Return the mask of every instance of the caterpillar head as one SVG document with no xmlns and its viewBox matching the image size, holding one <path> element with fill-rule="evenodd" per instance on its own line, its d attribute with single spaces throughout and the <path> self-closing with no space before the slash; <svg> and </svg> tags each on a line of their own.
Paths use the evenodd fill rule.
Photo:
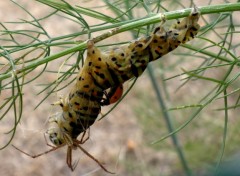
<svg viewBox="0 0 240 176">
<path fill-rule="evenodd" d="M 73 138 L 67 133 L 62 131 L 58 128 L 50 128 L 47 133 L 49 134 L 49 138 L 52 143 L 56 146 L 61 146 L 59 145 L 67 144 L 69 146 L 73 146 Z"/>
<path fill-rule="evenodd" d="M 65 125 L 68 123 L 64 123 L 62 120 L 62 118 L 64 115 L 63 113 L 59 113 L 49 118 L 50 127 L 47 131 L 47 133 L 49 136 L 50 141 L 56 146 L 59 146 L 63 144 L 72 144 L 72 140 L 71 136 L 67 133 L 67 129 L 69 129 L 69 127 Z"/>
<path fill-rule="evenodd" d="M 55 127 L 51 128 L 46 132 L 49 134 L 49 138 L 50 140 L 55 146 L 59 146 L 63 144 L 64 142 L 65 144 L 65 141 L 63 135 L 61 133 L 60 129 L 56 127 L 54 128 Z"/>
</svg>

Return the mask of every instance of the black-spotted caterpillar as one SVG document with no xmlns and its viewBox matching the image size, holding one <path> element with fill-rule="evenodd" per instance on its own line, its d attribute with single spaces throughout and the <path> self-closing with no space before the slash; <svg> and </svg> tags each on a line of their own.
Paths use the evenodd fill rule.
<svg viewBox="0 0 240 176">
<path fill-rule="evenodd" d="M 195 37 L 200 27 L 198 21 L 200 14 L 196 7 L 193 9 L 190 15 L 182 20 L 172 25 L 169 30 L 165 30 L 162 26 L 157 27 L 150 36 L 141 38 L 128 44 L 106 51 L 102 51 L 95 46 L 92 40 L 88 40 L 87 53 L 87 57 L 83 67 L 77 77 L 77 81 L 67 97 L 56 103 L 62 107 L 63 112 L 59 115 L 51 117 L 49 121 L 50 123 L 50 127 L 47 132 L 49 135 L 51 141 L 56 147 L 45 153 L 55 150 L 65 145 L 68 145 L 67 160 L 68 165 L 73 171 L 75 167 L 72 163 L 72 149 L 80 148 L 82 151 L 95 161 L 107 172 L 108 172 L 101 163 L 92 156 L 79 145 L 84 143 L 83 136 L 81 140 L 76 139 L 81 134 L 85 134 L 89 128 L 95 121 L 101 110 L 101 106 L 108 105 L 117 101 L 122 96 L 122 84 L 131 78 L 140 76 L 146 68 L 148 63 L 157 59 L 177 48 L 180 44 L 188 41 Z M 110 91 L 107 94 L 106 92 L 110 87 Z M 37 157 L 43 154 L 41 154 L 31 157 Z"/>
</svg>

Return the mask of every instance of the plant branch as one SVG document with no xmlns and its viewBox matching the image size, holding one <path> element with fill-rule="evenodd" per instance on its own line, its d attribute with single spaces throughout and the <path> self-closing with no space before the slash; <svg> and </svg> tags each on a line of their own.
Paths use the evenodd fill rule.
<svg viewBox="0 0 240 176">
<path fill-rule="evenodd" d="M 152 15 L 138 20 L 130 20 L 122 24 L 122 22 L 111 25 L 104 26 L 104 29 L 110 29 L 114 27 L 118 27 L 97 37 L 93 39 L 95 43 L 122 32 L 134 29 L 140 27 L 160 22 L 162 19 L 163 15 L 166 20 L 168 20 L 180 18 L 188 16 L 191 10 L 191 8 L 187 8 L 187 9 L 180 10 Z M 66 55 L 76 52 L 85 48 L 86 48 L 87 42 L 88 41 L 85 41 L 73 47 L 67 49 L 60 52 L 44 58 L 32 62 L 24 67 L 24 68 L 16 70 L 16 74 L 18 74 L 37 67 L 43 64 L 45 64 L 51 61 Z M 239 11 L 240 9 L 240 3 L 225 3 L 227 4 L 214 5 L 199 7 L 199 10 L 203 16 L 205 14 L 219 13 L 226 12 Z M 8 78 L 11 77 L 12 73 L 10 72 L 0 75 L 0 81 Z M 5 52 L 1 52 L 0 55 L 1 56 L 5 55 Z"/>
</svg>

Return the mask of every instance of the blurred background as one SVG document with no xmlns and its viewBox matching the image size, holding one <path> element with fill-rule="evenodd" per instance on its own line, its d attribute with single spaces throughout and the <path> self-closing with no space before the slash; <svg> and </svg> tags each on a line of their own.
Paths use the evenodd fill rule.
<svg viewBox="0 0 240 176">
<path fill-rule="evenodd" d="M 222 175 L 240 175 L 239 166 L 240 120 L 238 116 L 240 112 L 238 107 L 240 84 L 238 80 L 239 69 L 237 64 L 222 59 L 234 60 L 228 51 L 237 58 L 239 54 L 239 25 L 238 12 L 230 13 L 204 15 L 199 22 L 202 28 L 201 37 L 211 40 L 211 42 L 198 38 L 188 43 L 197 48 L 198 52 L 191 48 L 180 47 L 157 61 L 150 64 L 150 68 L 140 77 L 127 95 L 107 116 L 93 125 L 90 130 L 90 139 L 82 146 L 105 166 L 109 170 L 119 175 L 130 176 L 157 176 L 190 175 L 206 176 L 215 174 Z M 44 134 L 48 127 L 48 118 L 57 112 L 61 109 L 50 104 L 68 93 L 76 74 L 70 75 L 68 79 L 62 81 L 60 85 L 68 85 L 57 92 L 52 93 L 50 88 L 44 89 L 52 83 L 72 64 L 76 63 L 77 53 L 70 58 L 66 56 L 50 62 L 46 65 L 42 65 L 32 70 L 30 74 L 26 74 L 24 81 L 35 79 L 23 86 L 23 107 L 15 106 L 22 109 L 22 118 L 11 143 L 28 153 L 37 154 L 49 150 L 44 139 Z M 37 1 L 15 0 L 0 1 L 0 16 L 1 28 L 1 44 L 5 49 L 20 48 L 20 44 L 31 43 L 28 36 L 33 36 L 43 41 L 73 34 L 85 29 L 73 17 Z M 10 144 L 0 151 L 0 175 L 12 176 L 16 175 L 20 176 L 31 175 L 39 176 L 44 175 L 79 175 L 92 175 L 96 176 L 107 175 L 94 161 L 78 150 L 73 151 L 75 161 L 79 160 L 78 165 L 73 173 L 66 165 L 66 147 L 33 159 L 16 150 Z M 72 0 L 67 2 L 74 7 L 78 6 L 93 10 L 121 21 L 141 18 L 147 16 L 146 5 L 152 13 L 179 10 L 191 7 L 193 3 L 199 6 L 203 6 L 228 3 L 224 0 L 180 1 L 170 0 L 166 1 L 154 0 L 150 1 L 98 0 Z M 5 114 L 7 107 L 2 106 L 12 94 L 11 84 L 0 91 L 0 113 L 2 117 L 0 124 L 0 147 L 6 145 L 12 136 L 12 132 L 6 133 L 13 128 L 15 121 L 14 106 Z M 145 34 L 134 31 L 129 31 L 111 37 L 97 44 L 100 45 L 111 45 L 129 41 Z M 34 18 L 39 20 L 40 26 L 49 34 L 37 36 L 32 31 L 39 30 L 35 26 L 23 21 L 31 21 L 35 24 Z M 90 27 L 96 27 L 103 22 L 93 17 L 81 15 Z M 41 50 L 29 54 L 22 58 L 23 63 L 35 59 L 42 57 Z M 168 134 L 172 130 L 178 129 L 184 124 L 188 124 L 175 134 L 162 141 L 152 144 Z M 66 45 L 66 39 L 64 45 L 51 48 L 51 55 L 75 44 Z M 70 41 L 84 41 L 90 38 L 88 34 L 74 36 Z M 8 63 L 4 57 L 0 57 L 0 75 L 6 72 L 4 65 Z M 10 53 L 11 58 L 18 58 L 28 50 Z M 22 34 L 14 35 L 14 41 L 9 32 L 6 40 L 6 31 L 17 31 Z M 91 37 L 95 37 L 109 30 L 100 30 L 91 34 Z M 131 87 L 133 80 L 124 84 L 125 91 Z M 112 106 L 102 108 L 102 114 L 106 114 Z M 216 54 L 216 59 L 208 53 L 204 53 L 200 51 L 207 51 Z M 1 82 L 0 86 L 4 85 L 12 79 L 9 78 Z M 175 20 L 166 22 L 166 28 Z M 153 25 L 149 27 L 145 26 L 145 30 L 151 29 Z M 222 157 L 222 161 L 216 171 L 217 166 Z M 1 46 L 1 52 L 5 51 Z M 233 0 L 228 2 L 237 3 Z M 157 96 L 160 91 L 161 97 Z M 103 50 L 109 48 L 105 46 Z M 188 72 L 192 74 L 183 74 Z M 61 72 L 57 73 L 60 68 Z"/>
</svg>

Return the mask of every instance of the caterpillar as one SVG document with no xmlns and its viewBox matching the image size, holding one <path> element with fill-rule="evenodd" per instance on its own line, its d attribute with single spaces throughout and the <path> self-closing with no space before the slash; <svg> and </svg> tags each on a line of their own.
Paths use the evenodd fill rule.
<svg viewBox="0 0 240 176">
<path fill-rule="evenodd" d="M 47 132 L 50 140 L 55 146 L 50 150 L 41 154 L 33 156 L 21 151 L 29 156 L 36 157 L 41 156 L 41 155 L 55 150 L 63 146 L 67 145 L 67 158 L 66 160 L 68 167 L 73 171 L 77 165 L 72 163 L 72 150 L 78 148 L 81 150 L 98 164 L 106 172 L 111 173 L 96 159 L 80 146 L 89 138 L 84 139 L 84 137 L 90 127 L 95 121 L 101 111 L 101 106 L 105 106 L 116 102 L 121 98 L 123 90 L 122 84 L 133 77 L 139 77 L 147 67 L 148 63 L 158 59 L 175 49 L 181 44 L 193 39 L 197 34 L 200 27 L 198 23 L 200 13 L 195 6 L 189 16 L 175 23 L 166 31 L 162 25 L 155 28 L 151 35 L 131 42 L 122 46 L 105 51 L 102 51 L 94 45 L 93 40 L 89 40 L 87 44 L 87 56 L 83 66 L 76 79 L 76 83 L 71 90 L 67 97 L 61 99 L 53 105 L 60 105 L 63 112 L 55 116 L 50 117 L 49 122 L 50 127 Z M 80 134 L 82 134 L 81 140 L 77 139 Z M 110 89 L 108 93 L 106 89 Z"/>
<path fill-rule="evenodd" d="M 91 59 L 91 62 L 96 63 L 95 66 L 96 67 L 92 66 L 94 74 L 94 81 L 97 86 L 103 89 L 110 87 L 110 92 L 105 96 L 108 98 L 101 102 L 102 106 L 111 104 L 116 102 L 121 96 L 123 91 L 122 86 L 123 83 L 133 77 L 139 77 L 144 71 L 148 63 L 157 59 L 177 48 L 181 43 L 185 43 L 189 41 L 195 37 L 200 27 L 198 23 L 198 20 L 200 16 L 198 9 L 195 6 L 189 17 L 183 19 L 181 22 L 179 21 L 171 26 L 167 32 L 162 26 L 156 27 L 151 36 L 140 38 L 140 39 L 129 44 L 124 45 L 106 52 L 102 52 L 89 41 L 88 55 Z M 102 60 L 99 63 L 99 58 Z M 91 55 L 95 55 L 99 57 L 96 57 Z"/>
</svg>

